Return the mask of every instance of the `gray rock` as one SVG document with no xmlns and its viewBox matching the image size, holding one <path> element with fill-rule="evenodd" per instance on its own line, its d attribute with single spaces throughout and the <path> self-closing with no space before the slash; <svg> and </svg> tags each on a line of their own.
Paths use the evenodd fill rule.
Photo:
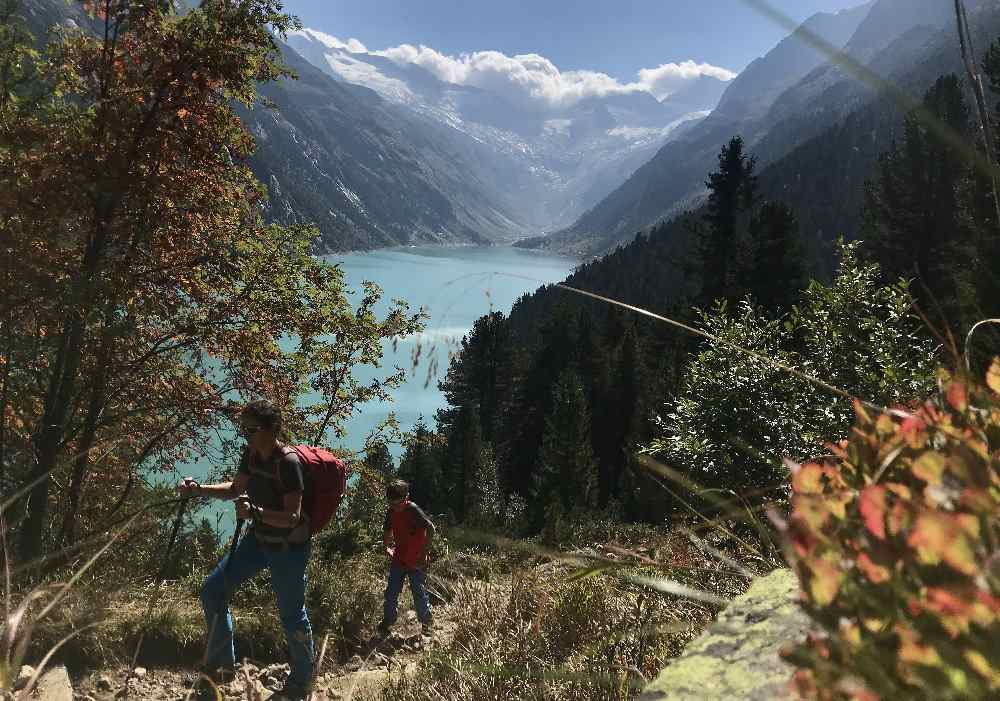
<svg viewBox="0 0 1000 701">
<path fill-rule="evenodd" d="M 28 665 L 23 665 L 20 669 L 19 673 L 15 681 L 14 688 L 16 690 L 22 689 L 28 682 L 35 672 L 34 668 Z"/>
<path fill-rule="evenodd" d="M 782 569 L 756 580 L 747 592 L 734 600 L 707 631 L 689 645 L 681 655 L 660 673 L 642 692 L 639 701 L 784 701 L 794 698 L 787 684 L 794 669 L 778 657 L 778 652 L 783 645 L 803 637 L 809 626 L 809 621 L 797 604 L 798 580 L 790 570 Z"/>
<path fill-rule="evenodd" d="M 36 686 L 35 697 L 38 701 L 73 701 L 73 691 L 71 682 L 65 666 L 59 665 L 46 670 L 39 679 Z"/>
</svg>

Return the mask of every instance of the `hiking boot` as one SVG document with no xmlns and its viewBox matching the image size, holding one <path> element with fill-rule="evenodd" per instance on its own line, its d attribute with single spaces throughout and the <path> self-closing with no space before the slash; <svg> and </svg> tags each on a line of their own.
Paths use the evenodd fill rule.
<svg viewBox="0 0 1000 701">
<path fill-rule="evenodd" d="M 283 687 L 270 697 L 270 701 L 304 701 L 308 698 L 309 690 L 295 683 L 288 681 Z"/>
<path fill-rule="evenodd" d="M 221 687 L 233 681 L 236 673 L 234 668 L 226 667 L 200 670 L 189 682 L 192 693 L 192 699 L 206 699 L 217 700 L 222 693 Z"/>
<path fill-rule="evenodd" d="M 381 640 L 387 639 L 390 635 L 391 631 L 391 625 L 387 624 L 385 621 L 381 621 L 378 625 L 376 632 L 376 637 Z"/>
<path fill-rule="evenodd" d="M 432 619 L 427 621 L 421 624 L 422 635 L 428 637 L 433 637 L 434 629 L 434 624 Z"/>
</svg>

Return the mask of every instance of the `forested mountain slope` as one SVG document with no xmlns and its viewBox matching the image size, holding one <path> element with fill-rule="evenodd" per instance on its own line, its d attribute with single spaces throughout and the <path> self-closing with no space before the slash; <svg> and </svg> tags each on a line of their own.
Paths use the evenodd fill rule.
<svg viewBox="0 0 1000 701">
<path fill-rule="evenodd" d="M 258 104 L 242 114 L 257 141 L 257 152 L 249 161 L 256 175 L 269 189 L 268 219 L 282 224 L 311 223 L 319 227 L 318 251 L 361 249 L 419 242 L 482 243 L 519 237 L 527 231 L 511 203 L 497 199 L 496 191 L 485 187 L 478 171 L 482 164 L 477 154 L 456 152 L 454 145 L 432 129 L 387 108 L 385 101 L 372 91 L 340 83 L 322 73 L 283 44 L 284 61 L 299 77 L 262 87 L 261 93 L 275 104 L 276 110 Z M 53 25 L 93 27 L 79 5 L 58 0 L 26 0 L 21 8 L 34 35 L 42 41 Z"/>
<path fill-rule="evenodd" d="M 537 243 L 548 248 L 597 254 L 608 250 L 656 222 L 698 202 L 704 191 L 702 180 L 720 148 L 732 135 L 740 134 L 758 159 L 759 166 L 768 166 L 820 134 L 845 122 L 851 114 L 875 102 L 878 86 L 866 84 L 837 64 L 829 62 L 813 49 L 803 49 L 793 35 L 733 81 L 717 110 L 706 120 L 663 149 L 624 184 L 571 227 Z M 905 3 L 905 8 L 890 0 L 883 0 L 832 16 L 840 20 L 832 25 L 830 15 L 817 15 L 802 26 L 865 65 L 877 75 L 907 89 L 915 99 L 938 75 L 955 69 L 959 58 L 954 29 L 936 2 Z M 996 19 L 997 7 L 984 5 L 970 12 L 970 21 L 984 46 Z M 786 67 L 797 56 L 802 74 L 790 85 Z M 814 57 L 812 67 L 802 59 L 806 54 Z M 806 236 L 828 235 L 812 229 Z M 875 134 L 880 147 L 885 143 Z"/>
</svg>

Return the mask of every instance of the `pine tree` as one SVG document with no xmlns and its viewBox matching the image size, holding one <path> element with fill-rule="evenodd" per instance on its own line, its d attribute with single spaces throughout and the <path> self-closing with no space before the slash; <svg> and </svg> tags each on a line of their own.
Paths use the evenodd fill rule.
<svg viewBox="0 0 1000 701">
<path fill-rule="evenodd" d="M 502 497 L 497 476 L 497 466 L 493 450 L 488 444 L 484 444 L 474 464 L 467 491 L 467 519 L 478 526 L 492 527 L 498 524 L 502 514 Z"/>
<path fill-rule="evenodd" d="M 527 366 L 504 414 L 502 433 L 504 441 L 497 446 L 497 455 L 501 470 L 500 479 L 506 491 L 515 491 L 528 498 L 538 462 L 545 424 L 553 396 L 553 382 L 573 360 L 577 346 L 577 320 L 575 311 L 567 305 L 558 305 L 540 329 L 538 345 L 525 358 Z"/>
<path fill-rule="evenodd" d="M 406 441 L 398 472 L 399 478 L 407 481 L 410 485 L 411 499 L 430 513 L 446 510 L 446 505 L 441 493 L 439 463 L 443 456 L 438 437 L 431 432 L 424 418 L 419 416 L 412 432 Z"/>
<path fill-rule="evenodd" d="M 957 327 L 963 283 L 959 278 L 969 272 L 969 250 L 964 250 L 961 193 L 970 172 L 968 163 L 956 145 L 942 140 L 926 126 L 924 117 L 916 110 L 905 119 L 903 142 L 894 146 L 880 157 L 877 181 L 868 185 L 865 200 L 865 235 L 868 248 L 880 265 L 887 281 L 917 278 L 911 290 L 924 307 L 929 309 L 939 305 Z M 958 134 L 970 135 L 969 112 L 959 79 L 954 75 L 940 77 L 926 93 L 923 103 L 924 110 Z"/>
<path fill-rule="evenodd" d="M 533 495 L 533 509 L 539 521 L 548 503 L 557 501 L 564 512 L 592 507 L 596 501 L 597 468 L 590 442 L 590 414 L 581 380 L 575 370 L 567 369 L 561 373 L 554 387 L 551 410 L 546 419 L 539 458 L 540 465 Z"/>
<path fill-rule="evenodd" d="M 349 492 L 344 516 L 338 528 L 350 532 L 357 545 L 363 548 L 374 544 L 381 538 L 384 519 L 387 508 L 385 496 L 386 484 L 396 477 L 392 457 L 385 442 L 378 442 L 369 446 L 364 459 L 356 472 L 357 476 Z"/>
<path fill-rule="evenodd" d="M 708 229 L 703 232 L 699 251 L 701 279 L 700 302 L 706 306 L 719 299 L 732 300 L 742 295 L 739 285 L 742 268 L 749 264 L 747 246 L 742 230 L 747 214 L 754 206 L 757 195 L 757 179 L 754 174 L 755 158 L 746 154 L 742 137 L 734 136 L 727 145 L 723 146 L 718 157 L 719 170 L 710 174 L 705 184 L 710 189 L 704 222 Z"/>
<path fill-rule="evenodd" d="M 448 511 L 460 522 L 464 522 L 469 515 L 474 489 L 472 482 L 481 471 L 480 463 L 484 446 L 478 416 L 478 407 L 474 405 L 457 407 L 457 414 L 447 429 L 446 437 L 447 446 L 441 472 L 441 488 L 440 492 Z"/>
<path fill-rule="evenodd" d="M 477 406 L 477 418 L 484 441 L 492 443 L 498 427 L 499 418 L 509 397 L 512 359 L 512 342 L 506 318 L 501 312 L 492 312 L 477 319 L 470 333 L 463 338 L 461 351 L 449 367 L 445 380 L 438 385 L 451 408 L 438 413 L 438 429 L 454 421 L 454 414 L 462 407 Z"/>
<path fill-rule="evenodd" d="M 798 298 L 806 283 L 806 275 L 802 247 L 800 243 L 798 222 L 794 213 L 785 203 L 770 200 L 762 205 L 751 220 L 749 234 L 753 263 L 743 274 L 744 289 L 760 304 L 771 311 L 787 311 Z"/>
</svg>

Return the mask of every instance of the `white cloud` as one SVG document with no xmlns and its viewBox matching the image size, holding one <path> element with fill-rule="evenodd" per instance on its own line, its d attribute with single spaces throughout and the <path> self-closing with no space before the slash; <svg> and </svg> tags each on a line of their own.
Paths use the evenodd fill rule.
<svg viewBox="0 0 1000 701">
<path fill-rule="evenodd" d="M 639 84 L 645 87 L 648 92 L 660 99 L 674 92 L 681 87 L 684 83 L 706 75 L 725 81 L 731 80 L 737 74 L 726 69 L 705 63 L 699 63 L 690 60 L 680 63 L 672 63 L 662 64 L 655 68 L 645 68 L 638 71 Z"/>
<path fill-rule="evenodd" d="M 732 79 L 736 74 L 724 68 L 691 61 L 663 64 L 655 68 L 641 69 L 635 82 L 623 83 L 605 73 L 586 70 L 563 72 L 548 59 L 537 54 L 509 56 L 497 51 L 481 51 L 456 57 L 443 54 L 430 47 L 403 44 L 386 50 L 371 52 L 402 64 L 414 64 L 423 67 L 443 81 L 463 85 L 469 85 L 498 92 L 509 98 L 543 102 L 554 107 L 565 107 L 588 97 L 635 92 L 648 92 L 660 99 L 675 91 L 686 82 L 707 74 L 725 81 Z"/>
<path fill-rule="evenodd" d="M 538 54 L 525 54 L 509 56 L 498 51 L 480 51 L 453 56 L 446 55 L 428 46 L 405 44 L 383 50 L 369 51 L 362 42 L 353 38 L 345 41 L 316 30 L 304 29 L 294 33 L 330 48 L 355 54 L 366 53 L 387 58 L 400 65 L 413 64 L 422 67 L 444 82 L 481 88 L 497 93 L 519 104 L 541 108 L 565 108 L 586 98 L 645 91 L 660 99 L 679 89 L 687 82 L 706 74 L 726 81 L 737 75 L 722 67 L 691 61 L 663 64 L 657 67 L 638 70 L 636 81 L 624 83 L 602 72 L 586 70 L 562 71 L 550 60 Z M 354 70 L 357 77 L 359 68 L 355 65 Z"/>
<path fill-rule="evenodd" d="M 663 127 L 643 127 L 621 126 L 610 129 L 606 132 L 609 136 L 622 138 L 631 141 L 645 141 L 650 139 L 666 137 L 678 127 L 686 122 L 696 119 L 702 119 L 708 115 L 710 111 L 696 111 L 684 115 Z"/>
</svg>

